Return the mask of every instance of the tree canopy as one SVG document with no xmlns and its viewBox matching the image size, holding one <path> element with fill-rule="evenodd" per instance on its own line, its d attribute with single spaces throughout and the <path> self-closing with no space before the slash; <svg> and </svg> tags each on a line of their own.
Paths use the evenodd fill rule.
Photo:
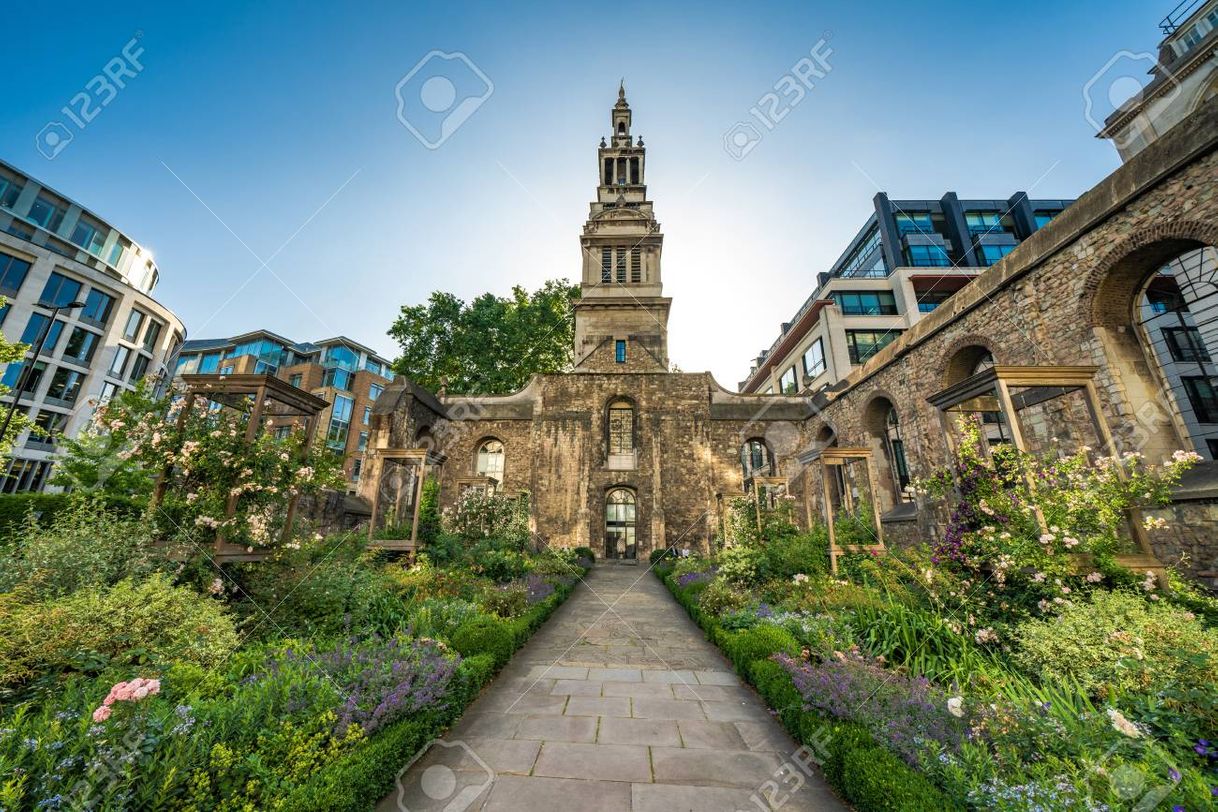
<svg viewBox="0 0 1218 812">
<path fill-rule="evenodd" d="M 567 370 L 572 365 L 574 324 L 571 300 L 580 290 L 565 279 L 547 281 L 535 292 L 516 285 L 508 298 L 487 292 L 467 303 L 448 292 L 433 291 L 426 304 L 406 306 L 387 333 L 400 344 L 401 353 L 393 368 L 434 392 L 445 386 L 447 392 L 457 394 L 506 394 L 521 389 L 533 374 Z"/>
</svg>

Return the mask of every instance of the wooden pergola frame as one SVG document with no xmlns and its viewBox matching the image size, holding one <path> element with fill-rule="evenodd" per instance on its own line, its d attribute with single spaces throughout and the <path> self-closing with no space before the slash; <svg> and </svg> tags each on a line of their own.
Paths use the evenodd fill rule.
<svg viewBox="0 0 1218 812">
<path fill-rule="evenodd" d="M 372 499 L 372 511 L 368 529 L 369 546 L 374 548 L 414 553 L 418 546 L 419 511 L 422 497 L 423 488 L 429 469 L 442 465 L 447 460 L 444 455 L 426 448 L 406 449 L 370 449 L 366 451 L 367 465 L 371 468 L 373 488 Z M 413 462 L 418 469 L 414 492 L 410 539 L 376 539 L 377 523 L 381 502 L 381 478 L 386 460 L 399 460 Z"/>
<path fill-rule="evenodd" d="M 801 454 L 798 461 L 803 465 L 820 464 L 823 501 L 822 512 L 828 529 L 831 574 L 837 575 L 838 570 L 838 558 L 845 552 L 864 552 L 883 553 L 887 551 L 883 539 L 883 530 L 878 503 L 873 453 L 869 448 L 829 446 Z M 834 476 L 833 471 L 850 463 L 862 461 L 865 465 L 877 544 L 838 546 L 836 536 L 834 511 L 831 496 L 831 481 Z M 842 488 L 844 507 L 852 513 L 854 508 L 853 497 L 848 488 Z"/>
<path fill-rule="evenodd" d="M 330 405 L 325 399 L 305 391 L 269 374 L 210 374 L 198 373 L 181 375 L 187 389 L 182 396 L 184 401 L 176 422 L 176 432 L 179 437 L 196 402 L 199 398 L 242 412 L 248 412 L 245 439 L 247 443 L 253 442 L 262 428 L 263 418 L 305 417 L 305 442 L 301 449 L 306 454 L 313 444 L 318 414 Z M 246 547 L 225 541 L 223 528 L 217 528 L 213 548 L 213 559 L 225 561 L 258 561 L 267 557 L 269 551 L 248 552 Z M 150 506 L 156 508 L 164 498 L 171 467 L 166 465 L 158 475 Z M 289 501 L 281 539 L 290 538 L 299 495 L 293 495 Z M 235 516 L 239 496 L 230 494 L 227 499 L 225 521 Z"/>
<path fill-rule="evenodd" d="M 753 496 L 755 507 L 755 516 L 758 533 L 762 530 L 761 516 L 762 506 L 762 491 L 766 491 L 767 499 L 772 489 L 786 491 L 790 488 L 787 477 L 755 475 L 749 477 L 746 481 L 746 486 Z"/>
<path fill-rule="evenodd" d="M 1027 448 L 1018 414 L 1019 409 L 1037 405 L 1074 392 L 1082 392 L 1091 421 L 1106 454 L 1115 458 L 1116 446 L 1102 408 L 1094 381 L 1097 366 L 1018 366 L 996 365 L 962 380 L 929 397 L 928 401 L 938 409 L 942 428 L 951 454 L 957 451 L 951 421 L 952 415 L 998 412 L 1002 415 L 1016 449 L 1026 453 Z M 1140 510 L 1132 507 L 1129 511 L 1129 526 L 1140 553 L 1114 556 L 1119 564 L 1138 571 L 1153 571 L 1164 582 L 1164 566 L 1154 554 L 1144 527 Z M 1035 517 L 1043 532 L 1048 532 L 1047 522 L 1038 507 Z M 987 457 L 991 454 L 988 440 L 982 432 L 982 448 Z M 1116 471 L 1119 478 L 1125 479 L 1124 470 L 1118 465 Z M 1035 494 L 1035 483 L 1028 479 L 1028 486 Z M 1012 388 L 1029 390 L 1013 393 Z"/>
</svg>

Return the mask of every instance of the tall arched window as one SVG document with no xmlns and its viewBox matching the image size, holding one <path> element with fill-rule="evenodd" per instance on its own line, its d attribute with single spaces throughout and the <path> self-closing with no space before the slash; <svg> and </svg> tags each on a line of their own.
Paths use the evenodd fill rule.
<svg viewBox="0 0 1218 812">
<path fill-rule="evenodd" d="M 632 559 L 636 557 L 636 539 L 635 535 L 636 513 L 636 504 L 634 492 L 624 488 L 619 488 L 609 492 L 606 498 L 605 519 L 606 557 Z"/>
<path fill-rule="evenodd" d="M 759 439 L 749 439 L 741 449 L 741 461 L 744 479 L 747 480 L 755 476 L 771 476 L 774 472 L 772 456 L 764 441 Z"/>
<path fill-rule="evenodd" d="M 634 451 L 634 406 L 629 400 L 616 400 L 610 404 L 608 411 L 608 451 L 609 455 L 630 454 Z"/>
<path fill-rule="evenodd" d="M 493 477 L 497 482 L 502 482 L 505 468 L 505 453 L 503 443 L 496 439 L 488 439 L 481 444 L 478 450 L 476 460 L 476 473 L 480 476 Z"/>
</svg>

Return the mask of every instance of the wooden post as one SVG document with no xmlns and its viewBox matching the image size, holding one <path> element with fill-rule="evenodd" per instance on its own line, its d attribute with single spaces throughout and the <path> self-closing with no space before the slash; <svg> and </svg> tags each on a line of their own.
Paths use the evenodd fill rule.
<svg viewBox="0 0 1218 812">
<path fill-rule="evenodd" d="M 413 511 L 411 538 L 412 544 L 418 545 L 418 534 L 419 516 L 425 476 L 424 478 L 426 463 L 426 451 L 424 451 L 424 457 L 419 461 Z"/>
</svg>

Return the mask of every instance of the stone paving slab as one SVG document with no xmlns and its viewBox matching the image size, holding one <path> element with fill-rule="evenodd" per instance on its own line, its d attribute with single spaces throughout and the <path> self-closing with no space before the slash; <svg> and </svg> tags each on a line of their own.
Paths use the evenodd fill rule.
<svg viewBox="0 0 1218 812">
<path fill-rule="evenodd" d="M 599 565 L 436 745 L 400 776 L 401 800 L 396 791 L 377 805 L 382 811 L 471 810 L 683 812 L 763 809 L 758 791 L 767 780 L 787 788 L 792 783 L 784 768 L 798 748 L 757 697 L 646 568 Z M 846 811 L 818 777 L 811 778 L 781 805 L 784 810 Z"/>
</svg>

